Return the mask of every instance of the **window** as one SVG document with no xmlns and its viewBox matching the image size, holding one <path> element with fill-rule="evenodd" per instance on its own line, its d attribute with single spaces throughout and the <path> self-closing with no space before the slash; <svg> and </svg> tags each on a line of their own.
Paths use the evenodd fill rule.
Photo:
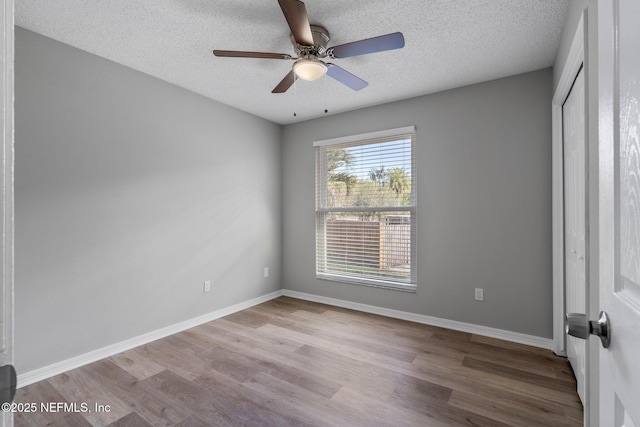
<svg viewBox="0 0 640 427">
<path fill-rule="evenodd" d="M 416 187 L 414 157 L 415 127 L 408 127 L 354 136 L 314 142 L 316 161 L 316 274 L 317 278 L 412 291 L 416 290 Z"/>
</svg>

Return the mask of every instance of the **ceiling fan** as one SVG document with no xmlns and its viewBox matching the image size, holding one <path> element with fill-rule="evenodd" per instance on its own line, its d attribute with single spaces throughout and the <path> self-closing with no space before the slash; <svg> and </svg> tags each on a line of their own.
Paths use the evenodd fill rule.
<svg viewBox="0 0 640 427">
<path fill-rule="evenodd" d="M 213 54 L 218 57 L 254 58 L 269 59 L 295 60 L 292 69 L 277 86 L 273 89 L 272 93 L 284 93 L 292 86 L 298 77 L 310 81 L 315 80 L 326 74 L 343 84 L 357 91 L 366 87 L 368 83 L 335 64 L 320 60 L 326 58 L 337 59 L 402 48 L 405 44 L 403 34 L 398 32 L 326 48 L 330 39 L 328 31 L 323 27 L 315 25 L 310 25 L 305 5 L 301 0 L 278 0 L 280 6 L 292 33 L 290 39 L 297 57 L 288 54 L 245 51 L 213 50 Z"/>
</svg>

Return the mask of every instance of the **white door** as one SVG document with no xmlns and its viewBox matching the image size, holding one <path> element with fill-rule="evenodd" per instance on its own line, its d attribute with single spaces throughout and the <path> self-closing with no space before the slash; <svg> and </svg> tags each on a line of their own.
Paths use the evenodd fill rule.
<svg viewBox="0 0 640 427">
<path fill-rule="evenodd" d="M 609 314 L 611 327 L 611 346 L 607 349 L 600 348 L 599 357 L 600 382 L 599 405 L 601 426 L 640 427 L 640 24 L 640 0 L 614 0 L 597 2 L 598 73 L 599 177 L 599 229 L 600 249 L 599 264 L 600 308 Z"/>
<path fill-rule="evenodd" d="M 0 118 L 1 133 L 0 160 L 0 186 L 2 190 L 2 197 L 0 201 L 0 275 L 2 279 L 2 284 L 0 290 L 0 398 L 7 399 L 12 394 L 10 390 L 15 386 L 15 372 L 12 367 L 13 359 L 13 207 L 13 101 L 14 97 L 13 78 L 14 54 L 13 56 L 14 40 L 13 0 L 4 0 L 0 5 Z M 2 411 L 0 415 L 0 426 L 13 426 L 12 414 Z"/>
<path fill-rule="evenodd" d="M 585 91 L 584 72 L 581 68 L 562 108 L 563 116 L 564 210 L 565 238 L 565 313 L 584 313 L 586 309 L 586 275 L 585 252 L 586 218 L 585 187 L 586 177 L 585 150 Z M 585 402 L 585 381 L 586 341 L 572 336 L 567 336 L 566 347 L 567 355 L 577 380 L 577 387 L 578 393 L 583 403 Z"/>
</svg>

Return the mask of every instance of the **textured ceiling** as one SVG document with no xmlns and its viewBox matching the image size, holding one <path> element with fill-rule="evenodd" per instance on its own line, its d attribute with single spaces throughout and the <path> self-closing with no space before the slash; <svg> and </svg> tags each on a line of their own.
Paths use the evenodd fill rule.
<svg viewBox="0 0 640 427">
<path fill-rule="evenodd" d="M 276 0 L 16 0 L 16 24 L 33 31 L 156 77 L 205 96 L 280 124 L 291 123 L 330 114 L 417 96 L 548 67 L 553 64 L 567 12 L 568 0 L 305 0 L 310 22 L 326 27 L 331 37 L 331 46 L 398 31 L 404 34 L 407 45 L 402 49 L 331 61 L 369 82 L 369 86 L 357 93 L 327 76 L 313 82 L 298 80 L 286 94 L 271 94 L 272 90 L 291 69 L 292 61 L 213 57 L 212 49 L 261 51 L 293 54 L 288 27 Z"/>
</svg>

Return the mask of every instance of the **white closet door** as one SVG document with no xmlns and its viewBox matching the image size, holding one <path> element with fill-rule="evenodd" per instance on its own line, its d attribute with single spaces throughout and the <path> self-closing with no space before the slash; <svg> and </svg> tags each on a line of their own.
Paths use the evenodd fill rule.
<svg viewBox="0 0 640 427">
<path fill-rule="evenodd" d="M 585 92 L 584 71 L 581 69 L 563 106 L 564 183 L 565 256 L 565 282 L 566 302 L 565 313 L 586 313 L 586 274 L 585 251 L 586 219 L 585 187 L 586 177 L 585 150 Z M 579 397 L 585 403 L 585 373 L 586 341 L 567 335 L 567 355 L 576 377 Z"/>
</svg>

